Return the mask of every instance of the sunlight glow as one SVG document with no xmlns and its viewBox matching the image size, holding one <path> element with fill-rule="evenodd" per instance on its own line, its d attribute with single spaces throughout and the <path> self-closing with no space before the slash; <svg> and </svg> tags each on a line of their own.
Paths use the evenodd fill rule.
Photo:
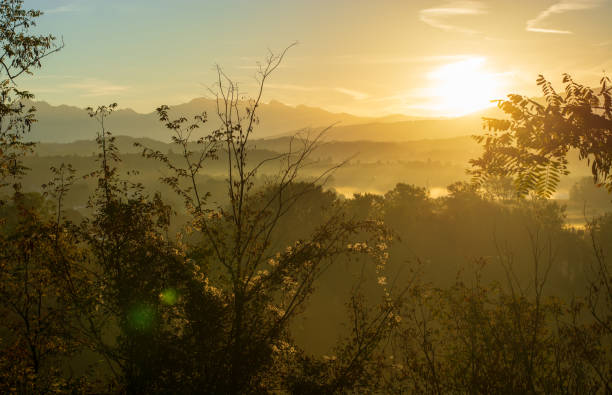
<svg viewBox="0 0 612 395">
<path fill-rule="evenodd" d="M 431 97 L 433 103 L 429 108 L 444 116 L 458 116 L 484 109 L 496 105 L 490 101 L 504 97 L 502 75 L 489 72 L 483 68 L 486 59 L 482 57 L 474 57 L 468 59 L 444 65 L 428 73 L 427 77 L 432 83 L 427 90 L 427 96 Z"/>
</svg>

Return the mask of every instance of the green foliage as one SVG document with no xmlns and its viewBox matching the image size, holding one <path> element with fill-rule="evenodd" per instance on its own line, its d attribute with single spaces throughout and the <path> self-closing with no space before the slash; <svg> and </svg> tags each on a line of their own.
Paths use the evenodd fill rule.
<svg viewBox="0 0 612 395">
<path fill-rule="evenodd" d="M 32 94 L 17 88 L 15 81 L 22 74 L 32 74 L 32 70 L 41 67 L 41 60 L 51 54 L 60 50 L 64 45 L 57 46 L 52 35 L 37 35 L 31 34 L 32 27 L 36 26 L 36 19 L 43 13 L 35 10 L 26 10 L 22 8 L 23 0 L 1 0 L 0 5 L 0 45 L 2 49 L 0 56 L 0 150 L 0 189 L 12 183 L 14 189 L 19 189 L 19 177 L 23 175 L 25 169 L 21 162 L 22 157 L 32 150 L 33 143 L 23 141 L 23 137 L 30 129 L 35 120 L 34 115 L 35 107 L 26 108 L 22 101 L 33 98 Z"/>
<path fill-rule="evenodd" d="M 612 178 L 609 173 L 612 163 L 612 150 L 610 146 L 612 131 L 612 107 L 610 79 L 604 76 L 601 80 L 601 88 L 597 91 L 577 83 L 569 75 L 564 74 L 563 81 L 566 85 L 564 95 L 558 94 L 549 82 L 541 75 L 536 82 L 542 89 L 546 103 L 545 105 L 519 95 L 511 94 L 508 100 L 500 101 L 497 106 L 507 114 L 507 119 L 484 118 L 484 123 L 488 133 L 474 138 L 484 147 L 484 152 L 480 158 L 471 160 L 473 181 L 481 186 L 489 176 L 510 176 L 514 178 L 516 188 L 520 196 L 524 196 L 530 192 L 542 197 L 550 197 L 555 191 L 562 175 L 568 174 L 567 165 L 567 156 L 571 149 L 579 152 L 579 157 L 590 165 L 594 181 L 612 192 Z"/>
<path fill-rule="evenodd" d="M 42 199 L 32 199 L 17 193 L 11 202 L 5 206 L 8 213 L 16 214 L 16 221 L 11 220 L 3 227 L 0 239 L 0 311 L 3 319 L 0 343 L 3 347 L 1 392 L 16 391 L 26 393 L 46 392 L 57 386 L 67 385 L 68 381 L 59 367 L 63 359 L 75 355 L 80 343 L 75 323 L 78 312 L 71 297 L 87 288 L 85 272 L 79 264 L 85 256 L 77 241 L 66 226 L 54 222 L 53 216 L 49 215 L 50 209 Z"/>
<path fill-rule="evenodd" d="M 496 283 L 488 287 L 483 285 L 476 270 L 475 278 L 467 281 L 461 278 L 450 288 L 440 289 L 425 285 L 416 289 L 401 315 L 402 319 L 389 375 L 389 391 L 415 393 L 593 393 L 604 390 L 610 379 L 600 380 L 596 372 L 609 369 L 609 359 L 605 358 L 605 345 L 592 330 L 576 321 L 577 310 L 572 306 L 567 306 L 558 299 L 527 295 L 514 288 L 506 289 Z"/>
<path fill-rule="evenodd" d="M 254 163 L 248 160 L 251 149 L 248 143 L 257 122 L 257 110 L 264 82 L 280 63 L 284 54 L 271 56 L 260 72 L 260 93 L 246 107 L 238 100 L 238 87 L 219 70 L 218 115 L 222 126 L 192 142 L 192 137 L 205 123 L 206 115 L 196 116 L 191 124 L 184 118 L 170 121 L 166 105 L 157 109 L 161 120 L 173 134 L 173 141 L 182 153 L 181 165 L 162 152 L 144 148 L 143 155 L 160 161 L 170 172 L 171 176 L 162 178 L 183 200 L 191 218 L 187 230 L 190 241 L 186 246 L 186 256 L 193 270 L 193 283 L 181 296 L 185 325 L 181 331 L 179 343 L 192 345 L 182 350 L 184 360 L 198 362 L 181 364 L 176 373 L 190 378 L 182 386 L 187 392 L 200 391 L 211 393 L 242 393 L 269 392 L 273 389 L 322 388 L 327 384 L 335 392 L 343 392 L 358 385 L 360 375 L 370 363 L 370 358 L 390 327 L 394 306 L 390 293 L 384 292 L 380 313 L 368 318 L 361 304 L 354 304 L 356 337 L 343 342 L 336 364 L 305 356 L 291 336 L 291 325 L 304 310 L 319 278 L 337 262 L 370 257 L 373 268 L 382 279 L 387 256 L 385 250 L 390 237 L 382 223 L 372 220 L 359 221 L 348 218 L 334 199 L 319 207 L 320 223 L 312 223 L 305 217 L 302 237 L 288 239 L 281 231 L 286 225 L 286 216 L 311 206 L 307 198 L 321 196 L 320 181 L 326 178 L 327 171 L 313 182 L 297 182 L 298 173 L 305 165 L 320 136 L 313 140 L 294 138 L 289 152 Z M 221 150 L 227 167 L 227 205 L 210 203 L 198 184 L 198 175 L 207 163 L 218 159 Z M 260 168 L 269 163 L 278 166 L 278 177 L 268 179 L 264 187 L 255 187 L 255 181 Z M 321 382 L 307 384 L 310 370 L 321 366 L 328 367 L 319 371 Z"/>
</svg>

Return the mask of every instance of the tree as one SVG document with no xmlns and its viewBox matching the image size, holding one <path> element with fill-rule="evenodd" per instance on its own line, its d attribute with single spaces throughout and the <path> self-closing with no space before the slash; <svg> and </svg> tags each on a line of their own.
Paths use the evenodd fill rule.
<svg viewBox="0 0 612 395">
<path fill-rule="evenodd" d="M 570 189 L 569 194 L 569 200 L 581 205 L 586 204 L 592 207 L 599 208 L 610 208 L 611 199 L 607 191 L 594 185 L 590 177 L 583 177 L 576 182 Z"/>
<path fill-rule="evenodd" d="M 89 288 L 74 294 L 73 303 L 80 310 L 76 330 L 83 344 L 106 361 L 106 370 L 111 376 L 109 382 L 112 390 L 132 393 L 160 391 L 159 383 L 164 383 L 166 389 L 175 387 L 173 370 L 166 367 L 181 354 L 172 350 L 178 342 L 177 311 L 176 300 L 191 280 L 189 267 L 184 260 L 184 250 L 167 236 L 171 211 L 158 194 L 151 196 L 144 193 L 142 185 L 130 182 L 122 177 L 118 168 L 120 158 L 114 139 L 105 122 L 117 106 L 113 104 L 88 109 L 90 117 L 98 122 L 100 129 L 96 139 L 99 149 L 97 170 L 88 176 L 97 179 L 97 188 L 89 203 L 94 212 L 92 217 L 84 219 L 74 231 L 79 236 L 87 251 Z"/>
<path fill-rule="evenodd" d="M 0 359 L 0 391 L 5 392 L 17 391 L 21 393 L 48 392 L 53 386 L 63 387 L 66 383 L 59 368 L 63 361 L 75 353 L 77 342 L 71 325 L 75 313 L 70 298 L 68 279 L 77 280 L 76 267 L 71 264 L 82 259 L 82 250 L 76 246 L 70 234 L 64 232 L 64 226 L 55 222 L 45 201 L 40 198 L 35 200 L 38 204 L 32 205 L 25 194 L 18 194 L 5 208 L 16 215 L 16 221 L 0 228 L 0 315 L 2 319 L 0 326 L 0 345 L 2 352 Z M 3 211 L 0 215 L 2 219 L 7 217 Z"/>
<path fill-rule="evenodd" d="M 476 183 L 481 185 L 491 176 L 514 176 L 515 185 L 519 194 L 523 196 L 530 192 L 543 197 L 550 197 L 554 192 L 562 175 L 568 174 L 568 153 L 573 150 L 577 151 L 581 160 L 586 160 L 590 166 L 595 183 L 606 188 L 612 192 L 612 96 L 610 79 L 604 75 L 600 82 L 600 89 L 596 91 L 586 86 L 576 83 L 568 74 L 564 74 L 565 94 L 558 94 L 550 82 L 540 75 L 536 83 L 542 88 L 546 104 L 542 104 L 523 96 L 514 94 L 508 95 L 509 100 L 498 101 L 498 107 L 508 115 L 507 119 L 484 118 L 484 125 L 488 131 L 484 135 L 475 137 L 478 142 L 483 144 L 484 152 L 480 158 L 471 160 L 472 167 L 471 172 Z"/>
<path fill-rule="evenodd" d="M 476 140 L 484 145 L 484 154 L 479 158 L 471 161 L 475 185 L 482 186 L 490 177 L 513 176 L 519 196 L 532 192 L 537 196 L 547 198 L 553 194 L 562 174 L 568 174 L 568 154 L 573 150 L 590 165 L 595 184 L 612 192 L 612 98 L 610 80 L 606 75 L 601 79 L 599 92 L 575 82 L 569 75 L 564 74 L 565 94 L 559 95 L 542 75 L 537 80 L 544 94 L 545 105 L 519 95 L 510 95 L 508 100 L 497 103 L 510 119 L 484 119 L 488 132 L 483 136 L 476 136 Z M 509 318 L 516 314 L 520 321 L 530 322 L 529 316 L 521 317 L 518 307 L 525 306 L 527 313 L 535 312 L 539 327 L 531 329 L 533 339 L 541 338 L 539 350 L 529 345 L 526 355 L 536 352 L 524 360 L 529 362 L 518 377 L 524 376 L 521 385 L 528 384 L 524 389 L 531 392 L 539 387 L 546 392 L 589 391 L 607 393 L 611 391 L 610 323 L 611 299 L 609 254 L 603 246 L 608 225 L 608 215 L 586 224 L 593 251 L 593 262 L 584 299 L 574 298 L 569 306 L 554 300 L 545 304 L 541 291 L 550 268 L 550 263 L 542 282 L 538 281 L 538 260 L 543 256 L 554 257 L 553 253 L 541 254 L 532 241 L 535 269 L 534 288 L 536 292 L 534 300 L 529 300 L 518 285 L 518 281 L 508 275 L 508 283 L 511 293 Z M 550 366 L 537 374 L 538 363 L 554 361 L 555 367 Z M 549 343 L 543 337 L 556 336 L 554 343 Z M 509 268 L 506 273 L 514 274 Z M 534 358 L 538 352 L 543 354 Z"/>
<path fill-rule="evenodd" d="M 18 391 L 24 393 L 48 392 L 53 388 L 61 389 L 66 384 L 58 367 L 59 361 L 73 352 L 75 343 L 70 333 L 70 324 L 73 312 L 65 295 L 67 273 L 71 270 L 61 264 L 79 255 L 79 249 L 74 249 L 69 237 L 65 237 L 63 230 L 50 214 L 53 210 L 41 195 L 21 193 L 20 178 L 26 170 L 20 159 L 31 150 L 35 144 L 22 140 L 35 120 L 35 107 L 28 107 L 23 101 L 34 98 L 32 94 L 17 87 L 18 78 L 40 67 L 43 59 L 64 47 L 51 35 L 35 35 L 31 30 L 36 24 L 36 19 L 43 14 L 39 11 L 22 9 L 23 0 L 1 0 L 0 8 L 0 192 L 8 197 L 0 197 L 0 204 L 7 205 L 0 215 L 0 314 L 3 318 L 1 324 L 0 392 Z M 60 183 L 50 187 L 56 193 Z M 61 202 L 58 206 L 58 219 L 61 214 Z M 11 184 L 13 191 L 4 189 Z"/>
<path fill-rule="evenodd" d="M 25 169 L 21 163 L 21 158 L 33 148 L 33 142 L 24 142 L 23 138 L 36 120 L 34 116 L 35 108 L 26 106 L 22 101 L 33 98 L 32 94 L 17 88 L 16 81 L 22 74 L 32 74 L 32 70 L 41 67 L 43 59 L 63 48 L 63 43 L 57 44 L 54 35 L 36 35 L 31 33 L 32 27 L 36 26 L 36 19 L 42 15 L 42 11 L 32 10 L 26 10 L 22 8 L 23 0 L 0 0 L 0 72 L 0 153 L 0 188 L 7 186 L 11 182 L 16 190 L 19 190 L 19 178 Z"/>
<path fill-rule="evenodd" d="M 257 163 L 248 160 L 251 147 L 248 142 L 258 122 L 258 110 L 265 82 L 283 59 L 287 49 L 279 55 L 270 54 L 259 70 L 259 88 L 254 100 L 242 100 L 237 85 L 218 68 L 217 115 L 220 127 L 196 137 L 209 118 L 204 114 L 196 115 L 191 122 L 186 118 L 171 119 L 168 106 L 157 108 L 160 119 L 172 133 L 172 140 L 182 153 L 181 163 L 175 163 L 163 152 L 143 148 L 143 155 L 162 162 L 170 173 L 162 179 L 182 197 L 192 217 L 189 228 L 196 243 L 187 247 L 187 258 L 194 270 L 193 288 L 181 296 L 185 322 L 182 333 L 186 361 L 198 361 L 184 366 L 182 375 L 190 379 L 183 384 L 186 391 L 200 391 L 210 393 L 250 393 L 289 390 L 295 393 L 344 392 L 363 384 L 369 376 L 363 375 L 371 364 L 370 358 L 395 321 L 393 300 L 385 286 L 380 307 L 375 312 L 355 294 L 350 305 L 354 324 L 351 335 L 339 343 L 337 357 L 325 360 L 307 355 L 293 342 L 290 323 L 302 312 L 320 277 L 333 265 L 345 259 L 362 260 L 369 257 L 383 287 L 387 244 L 391 237 L 381 222 L 373 220 L 355 220 L 347 217 L 341 203 L 335 202 L 325 210 L 323 222 L 305 237 L 281 248 L 274 243 L 286 215 L 306 197 L 318 190 L 333 168 L 311 182 L 300 182 L 298 176 L 322 135 L 318 134 L 313 139 L 297 137 L 292 139 L 289 152 L 269 157 Z M 200 190 L 200 173 L 208 162 L 220 158 L 227 164 L 226 182 L 229 205 L 221 206 L 208 202 L 208 194 Z M 263 165 L 278 165 L 278 176 L 263 181 L 258 175 Z"/>
</svg>

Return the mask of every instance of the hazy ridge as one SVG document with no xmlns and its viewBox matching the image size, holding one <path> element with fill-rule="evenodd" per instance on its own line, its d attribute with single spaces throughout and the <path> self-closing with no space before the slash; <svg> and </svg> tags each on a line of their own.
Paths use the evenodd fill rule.
<svg viewBox="0 0 612 395">
<path fill-rule="evenodd" d="M 332 126 L 326 134 L 328 140 L 351 141 L 365 140 L 376 141 L 409 141 L 413 140 L 449 138 L 477 133 L 481 130 L 481 116 L 497 113 L 494 109 L 457 118 L 422 119 L 399 114 L 380 117 L 362 117 L 345 113 L 334 113 L 318 108 L 301 105 L 294 107 L 276 101 L 260 105 L 259 112 L 260 123 L 256 127 L 253 137 L 261 139 L 282 137 L 295 134 L 299 130 L 310 129 L 315 132 L 324 128 Z M 90 119 L 85 109 L 64 105 L 54 106 L 44 102 L 33 102 L 37 110 L 36 116 L 38 121 L 28 136 L 29 140 L 50 143 L 64 143 L 92 139 L 98 129 L 98 125 Z M 169 141 L 169 133 L 159 121 L 156 113 L 141 114 L 129 109 L 122 109 L 115 112 L 107 121 L 107 125 L 113 134 L 139 138 L 145 137 L 160 141 Z M 200 98 L 172 107 L 171 115 L 189 117 L 204 112 L 208 114 L 209 121 L 204 130 L 209 130 L 217 126 L 216 103 L 213 99 Z"/>
</svg>

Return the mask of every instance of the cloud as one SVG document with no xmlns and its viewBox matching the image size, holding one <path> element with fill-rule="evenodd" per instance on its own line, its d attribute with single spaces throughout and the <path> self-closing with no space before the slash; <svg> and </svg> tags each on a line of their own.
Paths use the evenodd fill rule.
<svg viewBox="0 0 612 395">
<path fill-rule="evenodd" d="M 73 89 L 81 91 L 80 97 L 88 97 L 111 96 L 115 95 L 118 93 L 123 92 L 129 89 L 129 86 L 118 85 L 110 83 L 106 81 L 94 79 L 87 79 L 80 82 L 65 84 L 61 86 L 66 89 Z"/>
<path fill-rule="evenodd" d="M 352 97 L 353 99 L 358 100 L 362 100 L 366 99 L 370 97 L 370 95 L 366 93 L 354 90 L 344 88 L 340 87 L 336 87 L 335 89 L 334 87 L 334 91 L 345 94 Z"/>
<path fill-rule="evenodd" d="M 571 11 L 584 10 L 595 8 L 602 4 L 602 0 L 565 0 L 563 1 L 557 2 L 538 14 L 535 18 L 527 21 L 526 30 L 532 32 L 558 34 L 573 34 L 573 32 L 568 30 L 551 29 L 538 27 L 542 21 L 555 14 L 560 14 Z"/>
<path fill-rule="evenodd" d="M 291 84 L 277 84 L 269 83 L 265 86 L 270 89 L 289 90 L 297 91 L 306 92 L 318 91 L 324 89 L 324 88 L 316 86 L 307 86 Z"/>
<path fill-rule="evenodd" d="M 471 29 L 458 26 L 448 23 L 447 19 L 458 16 L 482 15 L 487 13 L 487 12 L 483 3 L 478 1 L 455 1 L 439 7 L 424 9 L 419 12 L 419 19 L 423 22 L 433 27 L 443 30 L 471 34 L 478 32 Z"/>
<path fill-rule="evenodd" d="M 356 100 L 363 100 L 368 98 L 371 96 L 369 94 L 362 92 L 356 90 L 339 87 L 332 88 L 323 86 L 309 85 L 308 86 L 291 84 L 267 84 L 267 88 L 275 89 L 280 90 L 286 90 L 302 92 L 310 92 L 333 91 L 341 93 L 350 96 Z"/>
<path fill-rule="evenodd" d="M 62 91 L 61 89 L 57 88 L 36 88 L 36 94 L 40 94 L 57 93 L 61 93 Z"/>
<path fill-rule="evenodd" d="M 262 70 L 262 68 L 265 68 L 263 64 L 260 65 L 256 64 L 254 65 L 242 65 L 236 66 L 237 69 L 246 70 Z M 288 68 L 288 66 L 281 64 L 277 66 L 277 69 L 284 69 Z"/>
<path fill-rule="evenodd" d="M 369 55 L 365 56 L 361 55 L 342 55 L 337 57 L 336 63 L 347 64 L 353 64 L 357 63 L 366 64 L 403 64 L 426 63 L 433 63 L 471 58 L 474 55 L 466 54 L 458 54 L 456 55 L 444 55 L 422 56 L 396 56 L 374 55 Z"/>
<path fill-rule="evenodd" d="M 74 75 L 70 75 L 50 74 L 44 74 L 40 75 L 37 75 L 36 78 L 40 80 L 71 80 L 78 79 L 78 77 Z"/>
<path fill-rule="evenodd" d="M 46 14 L 54 14 L 65 13 L 74 12 L 77 8 L 76 4 L 66 4 L 68 5 L 63 5 L 50 9 L 44 10 L 43 13 Z"/>
</svg>

